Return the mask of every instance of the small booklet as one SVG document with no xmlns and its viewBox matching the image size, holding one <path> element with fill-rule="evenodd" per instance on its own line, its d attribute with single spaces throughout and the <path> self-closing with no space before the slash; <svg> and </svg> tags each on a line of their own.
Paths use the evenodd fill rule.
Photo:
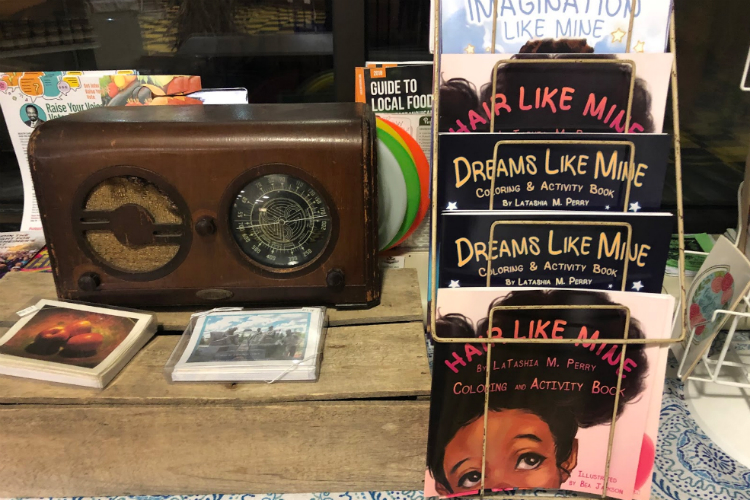
<svg viewBox="0 0 750 500">
<path fill-rule="evenodd" d="M 355 102 L 367 103 L 379 119 L 379 129 L 385 119 L 387 127 L 396 132 L 396 141 L 403 144 L 415 161 L 427 167 L 424 173 L 426 177 L 421 195 L 426 211 L 429 197 L 429 166 L 431 162 L 432 126 L 432 92 L 433 70 L 432 62 L 401 62 L 397 63 L 367 62 L 366 67 L 355 68 Z M 402 248 L 425 249 L 429 247 L 430 215 L 426 213 L 417 217 L 405 235 L 392 245 L 388 245 L 393 238 L 381 237 L 381 244 L 386 248 L 397 246 Z M 381 154 L 379 158 L 379 194 L 393 191 L 393 183 L 404 183 L 400 172 L 390 176 Z M 388 218 L 383 216 L 391 212 L 385 207 L 381 209 L 381 223 L 385 227 Z"/>
<path fill-rule="evenodd" d="M 325 307 L 309 307 L 296 309 L 276 309 L 245 311 L 212 311 L 198 318 L 185 334 L 190 336 L 171 374 L 172 381 L 306 381 L 317 380 L 323 341 L 323 328 L 325 321 Z"/>
<path fill-rule="evenodd" d="M 76 71 L 16 72 L 0 73 L 0 106 L 20 170 L 24 193 L 24 206 L 21 231 L 42 231 L 42 225 L 30 172 L 27 150 L 31 132 L 49 120 L 102 105 L 102 98 L 98 78 L 110 74 L 118 74 L 122 77 L 135 75 L 133 70 L 120 71 Z"/>
<path fill-rule="evenodd" d="M 372 111 L 378 115 L 382 113 L 421 113 L 428 114 L 432 108 L 432 77 L 433 70 L 432 63 L 425 64 L 395 65 L 386 64 L 382 66 L 359 67 L 355 69 L 356 80 L 355 101 L 370 104 Z"/>
<path fill-rule="evenodd" d="M 22 318 L 0 338 L 0 374 L 98 388 L 104 388 L 155 333 L 157 327 L 154 315 L 100 307 L 95 307 L 46 299 L 20 312 Z"/>
</svg>

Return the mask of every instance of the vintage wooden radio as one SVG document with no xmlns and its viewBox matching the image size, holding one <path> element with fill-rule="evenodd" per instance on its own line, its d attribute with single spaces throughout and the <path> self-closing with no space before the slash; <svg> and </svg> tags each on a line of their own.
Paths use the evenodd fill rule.
<svg viewBox="0 0 750 500">
<path fill-rule="evenodd" d="M 373 306 L 380 301 L 380 278 L 377 259 L 377 192 L 374 115 L 365 105 L 344 104 L 173 106 L 98 108 L 50 121 L 34 132 L 28 145 L 31 168 L 58 294 L 62 298 L 134 306 L 253 304 L 323 304 L 358 307 Z"/>
</svg>

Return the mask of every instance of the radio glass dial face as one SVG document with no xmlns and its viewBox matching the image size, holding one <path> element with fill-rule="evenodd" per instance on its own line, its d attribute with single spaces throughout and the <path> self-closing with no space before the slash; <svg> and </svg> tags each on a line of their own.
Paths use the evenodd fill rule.
<svg viewBox="0 0 750 500">
<path fill-rule="evenodd" d="M 243 187 L 237 195 L 232 205 L 230 216 L 230 225 L 233 236 L 244 253 L 252 260 L 264 266 L 281 270 L 297 268 L 311 262 L 324 252 L 331 237 L 332 227 L 331 211 L 320 192 L 301 179 L 285 174 L 272 174 L 257 178 Z"/>
</svg>

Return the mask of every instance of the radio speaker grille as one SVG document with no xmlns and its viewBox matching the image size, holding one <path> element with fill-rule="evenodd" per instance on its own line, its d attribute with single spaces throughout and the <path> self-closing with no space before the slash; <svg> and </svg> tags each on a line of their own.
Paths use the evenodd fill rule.
<svg viewBox="0 0 750 500">
<path fill-rule="evenodd" d="M 181 228 L 185 221 L 174 201 L 154 184 L 136 176 L 119 176 L 109 178 L 96 185 L 91 191 L 86 199 L 84 212 L 85 222 L 93 228 L 84 231 L 84 237 L 91 249 L 102 262 L 120 271 L 130 273 L 148 273 L 162 268 L 175 258 L 181 246 L 178 238 Z M 117 218 L 119 227 L 113 227 Z M 103 223 L 107 228 L 98 228 Z M 160 230 L 158 225 L 167 225 Z M 145 230 L 147 238 L 142 238 Z"/>
</svg>

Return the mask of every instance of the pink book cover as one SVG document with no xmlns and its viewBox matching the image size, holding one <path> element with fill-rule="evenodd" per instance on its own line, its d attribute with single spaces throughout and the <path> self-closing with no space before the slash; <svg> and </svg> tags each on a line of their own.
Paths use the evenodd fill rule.
<svg viewBox="0 0 750 500">
<path fill-rule="evenodd" d="M 653 470 L 659 426 L 659 420 L 663 395 L 663 383 L 652 386 L 651 395 L 651 402 L 649 407 L 645 432 L 640 454 L 640 459 L 633 496 L 634 500 L 651 500 L 651 488 L 653 480 Z M 655 380 L 660 381 L 665 380 L 669 351 L 669 347 L 667 345 L 659 347 L 659 363 L 655 370 Z"/>
<path fill-rule="evenodd" d="M 493 72 L 495 73 L 495 132 L 590 132 L 625 133 L 628 104 L 631 100 L 630 115 L 631 119 L 627 133 L 662 133 L 673 58 L 672 53 L 630 53 L 612 55 L 598 54 L 483 54 L 479 55 L 445 54 L 441 56 L 440 115 L 440 132 L 489 132 L 491 127 Z M 589 62 L 570 65 L 561 62 L 582 59 Z"/>
<path fill-rule="evenodd" d="M 485 476 L 485 490 L 498 491 L 517 489 L 561 489 L 602 495 L 608 442 L 622 346 L 586 343 L 586 339 L 618 339 L 627 338 L 661 339 L 669 337 L 674 298 L 664 295 L 560 289 L 487 289 L 442 289 L 438 291 L 436 335 L 440 337 L 463 338 L 486 337 L 490 326 L 494 337 L 519 338 L 577 338 L 582 342 L 571 344 L 497 344 L 492 348 L 490 383 L 486 388 L 486 346 L 468 343 L 436 343 L 432 387 L 425 495 L 447 497 L 478 494 L 481 484 L 485 392 L 489 392 Z M 648 441 L 655 442 L 655 436 L 646 435 L 652 421 L 660 415 L 650 410 L 662 390 L 665 358 L 660 347 L 630 344 L 625 350 L 625 362 L 607 493 L 613 498 L 632 499 L 636 488 L 646 489 L 654 459 L 648 456 Z M 491 325 L 489 317 L 492 307 L 501 307 L 494 314 Z"/>
</svg>

